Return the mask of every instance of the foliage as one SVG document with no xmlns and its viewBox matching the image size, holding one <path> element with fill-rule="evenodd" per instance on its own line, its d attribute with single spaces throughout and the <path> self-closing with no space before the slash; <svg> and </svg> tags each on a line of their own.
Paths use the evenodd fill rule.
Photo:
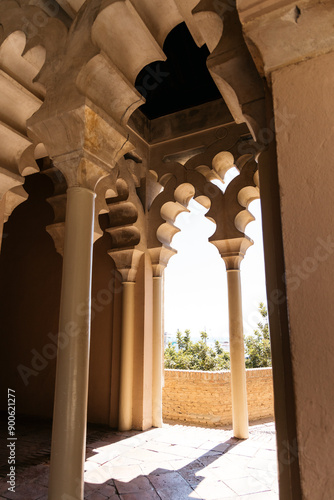
<svg viewBox="0 0 334 500">
<path fill-rule="evenodd" d="M 245 338 L 246 360 L 246 368 L 258 368 L 271 366 L 271 352 L 267 310 L 263 303 L 259 303 L 259 311 L 264 321 L 258 323 L 258 329 L 254 330 L 254 335 L 250 335 Z"/>
<path fill-rule="evenodd" d="M 216 340 L 214 349 L 207 345 L 208 335 L 206 332 L 200 332 L 201 340 L 195 343 L 191 341 L 189 330 L 185 330 L 184 335 L 178 330 L 176 337 L 177 347 L 170 342 L 165 350 L 165 368 L 174 369 L 196 370 L 211 371 L 227 369 L 230 369 L 230 357 L 228 352 L 223 349 L 221 344 Z"/>
</svg>

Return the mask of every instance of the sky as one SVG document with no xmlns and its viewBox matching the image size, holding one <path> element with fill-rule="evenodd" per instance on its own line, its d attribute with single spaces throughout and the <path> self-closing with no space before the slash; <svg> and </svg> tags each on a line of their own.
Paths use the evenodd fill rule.
<svg viewBox="0 0 334 500">
<path fill-rule="evenodd" d="M 175 225 L 182 230 L 173 237 L 172 246 L 179 252 L 171 258 L 165 271 L 165 331 L 171 339 L 175 338 L 177 329 L 181 330 L 190 329 L 192 339 L 196 340 L 203 329 L 208 333 L 209 341 L 218 340 L 228 340 L 228 313 L 227 282 L 225 265 L 216 248 L 207 240 L 215 231 L 215 224 L 204 217 L 207 210 L 192 199 L 189 206 L 190 213 L 183 213 L 178 216 Z M 246 335 L 251 334 L 261 318 L 258 312 L 258 303 L 266 301 L 264 262 L 262 237 L 260 200 L 256 200 L 250 204 L 249 209 L 256 219 L 246 227 L 246 234 L 254 241 L 254 245 L 249 248 L 241 265 L 244 329 Z"/>
</svg>

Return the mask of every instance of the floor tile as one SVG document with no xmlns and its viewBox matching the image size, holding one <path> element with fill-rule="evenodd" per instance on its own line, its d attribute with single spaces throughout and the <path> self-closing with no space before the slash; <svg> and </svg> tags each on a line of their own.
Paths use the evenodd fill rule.
<svg viewBox="0 0 334 500">
<path fill-rule="evenodd" d="M 120 495 L 120 499 L 123 500 L 160 500 L 161 497 L 153 490 L 149 491 L 144 491 L 135 493 L 131 493 L 122 495 Z M 171 497 L 170 500 L 172 500 Z"/>
<path fill-rule="evenodd" d="M 182 500 L 189 500 L 189 496 L 195 492 L 182 477 L 176 472 L 170 472 L 165 474 L 155 476 L 151 476 L 150 479 L 154 487 L 162 500 L 169 500 L 173 499 Z M 200 498 L 196 493 L 190 498 Z"/>
<path fill-rule="evenodd" d="M 204 479 L 195 489 L 196 494 L 198 494 L 201 499 L 206 500 L 221 500 L 230 497 L 234 495 L 234 491 L 221 481 L 215 481 L 211 479 Z"/>
<path fill-rule="evenodd" d="M 238 495 L 244 495 L 252 493 L 258 493 L 266 491 L 269 491 L 269 488 L 262 484 L 262 483 L 252 476 L 248 476 L 246 477 L 233 479 L 227 478 L 229 479 L 224 479 L 224 483 L 230 488 Z"/>
<path fill-rule="evenodd" d="M 153 487 L 151 483 L 148 479 L 149 478 L 142 476 L 140 476 L 128 482 L 124 482 L 116 480 L 115 481 L 115 485 L 118 493 L 121 494 L 136 493 L 145 491 L 149 491 L 153 490 Z"/>
<path fill-rule="evenodd" d="M 189 500 L 193 499 L 212 500 L 278 500 L 277 464 L 276 451 L 275 428 L 273 424 L 250 426 L 250 440 L 243 441 L 232 438 L 232 430 L 210 429 L 178 425 L 165 425 L 160 429 L 151 429 L 145 432 L 132 431 L 123 433 L 97 429 L 90 435 L 88 431 L 87 458 L 85 465 L 85 500 Z M 47 500 L 47 492 L 49 469 L 48 461 L 44 457 L 44 462 L 18 469 L 16 494 L 9 493 L 4 478 L 0 479 L 0 500 Z M 22 437 L 22 446 L 28 449 L 38 450 L 41 444 L 46 448 L 50 435 L 48 429 L 40 429 L 41 433 L 34 427 L 30 436 L 28 429 Z"/>
</svg>

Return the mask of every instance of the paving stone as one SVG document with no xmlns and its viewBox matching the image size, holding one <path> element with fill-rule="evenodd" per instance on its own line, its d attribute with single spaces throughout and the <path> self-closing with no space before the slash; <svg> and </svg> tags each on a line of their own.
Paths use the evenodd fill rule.
<svg viewBox="0 0 334 500">
<path fill-rule="evenodd" d="M 99 492 L 92 492 L 86 497 L 84 497 L 88 500 L 106 500 L 107 496 L 103 495 Z"/>
<path fill-rule="evenodd" d="M 249 462 L 249 468 L 263 470 L 272 473 L 276 473 L 277 471 L 277 461 L 275 460 L 263 459 L 255 457 L 250 461 Z"/>
<path fill-rule="evenodd" d="M 238 495 L 246 495 L 252 493 L 258 493 L 262 492 L 269 491 L 269 488 L 268 488 L 255 478 L 251 476 L 246 477 L 233 479 L 224 479 L 224 483 L 230 488 Z"/>
<path fill-rule="evenodd" d="M 159 464 L 157 464 L 153 462 L 148 462 L 150 463 L 144 463 L 140 465 L 141 470 L 143 475 L 147 476 L 152 474 L 154 475 L 161 474 L 175 470 L 176 470 L 180 467 L 178 466 L 174 467 L 174 464 L 167 462 L 159 462 Z"/>
<path fill-rule="evenodd" d="M 248 445 L 239 444 L 230 448 L 229 453 L 230 455 L 234 455 L 250 457 L 254 457 L 254 456 L 258 450 L 258 448 L 254 446 Z"/>
<path fill-rule="evenodd" d="M 144 499 L 181 500 L 185 499 L 224 500 L 239 498 L 243 500 L 278 500 L 277 463 L 274 425 L 269 424 L 250 427 L 250 438 L 246 442 L 232 438 L 232 431 L 181 426 L 164 425 L 161 429 L 152 429 L 141 433 L 136 431 L 123 433 L 106 430 L 92 426 L 92 433 L 88 431 L 87 460 L 85 464 L 85 498 L 91 500 L 95 499 L 126 500 Z M 4 477 L 0 480 L 0 499 L 13 500 L 47 500 L 47 491 L 49 468 L 44 456 L 40 456 L 38 464 L 17 468 L 17 488 L 15 494 L 10 493 Z M 39 430 L 36 426 L 27 427 L 22 436 L 22 449 L 36 452 L 47 443 L 50 435 L 48 428 Z M 115 488 L 114 479 L 131 489 L 118 494 Z M 148 489 L 136 490 L 135 485 L 142 483 L 148 485 Z"/>
<path fill-rule="evenodd" d="M 203 470 L 203 466 L 200 461 L 196 461 L 183 468 L 178 471 L 181 475 L 188 483 L 193 489 L 203 481 L 204 476 L 202 475 L 201 474 Z"/>
<path fill-rule="evenodd" d="M 43 486 L 36 483 L 28 483 L 17 487 L 16 486 L 15 493 L 11 492 L 7 490 L 8 491 L 1 494 L 7 499 L 14 500 L 39 500 L 42 496 L 47 494 L 47 489 Z"/>
<path fill-rule="evenodd" d="M 194 489 L 201 499 L 206 500 L 221 500 L 230 497 L 234 495 L 234 491 L 230 489 L 227 485 L 220 481 L 214 481 L 211 479 L 205 479 Z"/>
<path fill-rule="evenodd" d="M 140 476 L 136 478 L 129 482 L 124 482 L 116 480 L 115 481 L 115 485 L 118 493 L 120 494 L 137 493 L 143 491 L 148 491 L 153 490 L 153 487 L 151 483 L 148 478 L 143 476 Z"/>
<path fill-rule="evenodd" d="M 103 486 L 98 488 L 98 492 L 103 495 L 104 495 L 109 498 L 110 496 L 115 495 L 117 494 L 116 487 L 112 484 L 104 484 Z"/>
<path fill-rule="evenodd" d="M 176 445 L 170 447 L 169 451 L 169 455 L 174 455 L 179 456 L 184 458 L 188 458 L 197 459 L 201 454 L 201 453 L 198 449 L 186 446 Z"/>
<path fill-rule="evenodd" d="M 258 459 L 259 458 L 267 460 L 273 460 L 277 461 L 277 457 L 276 450 L 260 448 L 261 449 L 258 449 L 255 455 Z"/>
<path fill-rule="evenodd" d="M 154 440 L 150 440 L 140 445 L 139 449 L 144 449 L 160 453 L 160 452 L 165 453 L 169 453 L 172 446 L 169 443 L 157 442 Z"/>
<path fill-rule="evenodd" d="M 263 493 L 259 493 L 248 495 L 246 495 L 241 497 L 240 496 L 241 500 L 279 500 L 278 497 L 278 495 L 272 492 L 267 491 Z"/>
<path fill-rule="evenodd" d="M 138 459 L 133 459 L 123 456 L 119 456 L 107 462 L 104 465 L 112 467 L 119 466 L 120 466 L 141 465 L 143 461 Z"/>
<path fill-rule="evenodd" d="M 189 500 L 189 495 L 192 498 L 200 498 L 182 477 L 176 472 L 170 472 L 162 475 L 151 476 L 150 479 L 153 485 L 161 499 L 162 500 L 169 500 L 173 499 L 182 500 Z"/>
<path fill-rule="evenodd" d="M 124 479 L 129 481 L 141 475 L 141 469 L 139 465 L 132 465 L 128 466 L 121 466 L 109 467 L 109 472 L 110 476 L 109 477 L 114 479 L 117 480 L 124 480 Z"/>
<path fill-rule="evenodd" d="M 169 453 L 162 453 L 141 448 L 133 448 L 126 453 L 122 455 L 123 458 L 134 459 L 144 462 L 148 462 L 151 461 L 156 462 L 169 461 L 174 459 L 179 456 L 176 452 L 175 454 Z M 184 459 L 183 455 L 181 455 Z"/>
<path fill-rule="evenodd" d="M 120 494 L 120 499 L 123 500 L 161 500 L 161 497 L 153 490 L 149 490 L 151 491 L 146 491 L 121 495 Z M 172 500 L 172 498 L 168 499 Z"/>
</svg>

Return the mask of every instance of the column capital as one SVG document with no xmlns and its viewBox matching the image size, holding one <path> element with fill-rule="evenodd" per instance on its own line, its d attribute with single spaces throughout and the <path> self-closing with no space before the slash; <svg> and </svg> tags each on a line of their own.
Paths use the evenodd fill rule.
<svg viewBox="0 0 334 500">
<path fill-rule="evenodd" d="M 140 260 L 144 252 L 141 250 L 134 248 L 127 249 L 111 250 L 108 253 L 112 258 L 115 263 L 117 269 L 120 273 L 122 277 L 122 283 L 135 283 Z"/>
<path fill-rule="evenodd" d="M 252 240 L 246 236 L 243 237 L 223 240 L 215 241 L 210 242 L 216 246 L 221 256 L 225 263 L 227 271 L 235 270 L 239 270 L 242 261 L 248 248 L 253 244 Z"/>
<path fill-rule="evenodd" d="M 147 249 L 150 256 L 153 270 L 153 278 L 162 278 L 164 273 L 165 268 L 166 268 L 170 258 L 178 252 L 170 247 L 160 246 L 162 247 L 151 248 Z"/>
<path fill-rule="evenodd" d="M 238 0 L 237 4 L 240 19 L 248 46 L 259 72 L 263 75 L 268 76 L 275 70 L 334 50 L 334 38 L 333 34 L 334 14 L 333 3 L 329 0 L 318 2 L 311 0 L 302 0 L 297 4 L 290 0 L 267 0 L 260 2 L 253 0 Z"/>
<path fill-rule="evenodd" d="M 43 142 L 48 153 L 54 164 L 62 173 L 66 179 L 68 187 L 83 187 L 95 191 L 98 182 L 103 178 L 111 174 L 118 160 L 133 148 L 124 130 L 113 119 L 100 109 L 85 100 L 79 107 L 61 112 L 52 116 L 41 119 L 32 117 L 28 123 L 29 135 L 38 142 Z"/>
</svg>

